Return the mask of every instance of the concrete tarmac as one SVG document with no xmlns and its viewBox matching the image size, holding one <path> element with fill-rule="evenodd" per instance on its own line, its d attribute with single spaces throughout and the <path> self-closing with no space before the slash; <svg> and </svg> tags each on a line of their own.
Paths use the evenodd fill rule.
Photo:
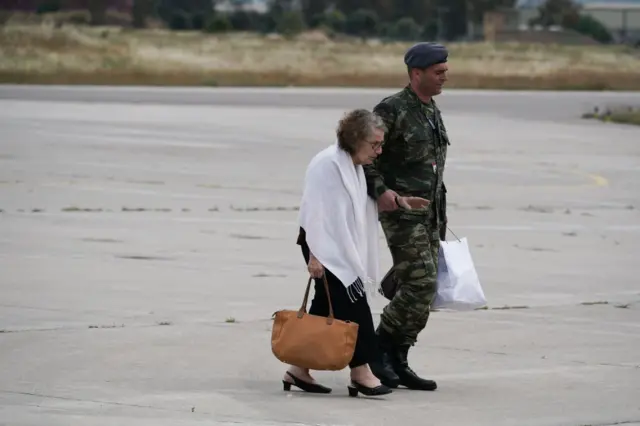
<svg viewBox="0 0 640 426">
<path fill-rule="evenodd" d="M 317 379 L 335 389 L 330 396 L 283 392 L 280 380 L 286 368 L 270 350 L 271 315 L 275 310 L 300 307 L 307 277 L 303 259 L 295 243 L 297 211 L 304 171 L 311 156 L 332 142 L 337 121 L 347 108 L 372 105 L 393 90 L 84 88 L 0 86 L 0 425 L 397 425 L 563 426 L 640 424 L 640 283 L 636 269 L 640 252 L 640 127 L 580 120 L 583 110 L 596 103 L 640 103 L 640 95 L 620 93 L 548 93 L 449 91 L 440 98 L 451 141 L 446 173 L 451 231 L 468 239 L 490 309 L 467 312 L 435 311 L 409 358 L 414 370 L 439 382 L 439 390 L 427 393 L 400 389 L 383 398 L 348 398 L 348 371 L 315 373 Z M 381 239 L 381 269 L 390 267 L 390 255 Z M 385 300 L 373 302 L 376 323 Z"/>
<path fill-rule="evenodd" d="M 393 93 L 398 88 L 380 89 L 278 88 L 193 88 L 173 87 L 160 89 L 147 87 L 53 86 L 2 85 L 0 89 L 0 99 L 11 100 L 60 101 L 141 104 L 274 107 L 289 108 L 354 108 L 358 107 L 371 108 L 383 97 Z M 582 113 L 593 111 L 594 106 L 601 108 L 640 104 L 640 92 L 527 91 L 462 90 L 445 90 L 438 100 L 443 109 L 449 111 L 464 112 L 476 115 L 497 114 L 504 117 L 523 118 L 529 120 L 578 120 Z"/>
</svg>

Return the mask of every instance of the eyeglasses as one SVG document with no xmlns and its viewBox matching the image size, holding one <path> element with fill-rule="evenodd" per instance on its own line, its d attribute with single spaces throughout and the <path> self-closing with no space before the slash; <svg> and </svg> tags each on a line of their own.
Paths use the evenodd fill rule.
<svg viewBox="0 0 640 426">
<path fill-rule="evenodd" d="M 368 142 L 372 147 L 375 151 L 376 150 L 380 148 L 384 145 L 384 141 L 379 141 L 381 142 L 375 141 L 373 142 L 369 141 Z"/>
</svg>

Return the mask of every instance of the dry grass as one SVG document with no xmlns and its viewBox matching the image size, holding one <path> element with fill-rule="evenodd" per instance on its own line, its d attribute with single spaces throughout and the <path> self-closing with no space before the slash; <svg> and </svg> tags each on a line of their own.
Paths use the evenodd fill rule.
<svg viewBox="0 0 640 426">
<path fill-rule="evenodd" d="M 235 34 L 216 36 L 192 32 L 171 32 L 161 29 L 137 31 L 113 27 L 95 28 L 85 26 L 42 24 L 8 24 L 0 28 L 0 82 L 56 84 L 142 84 L 147 85 L 338 86 L 389 87 L 404 84 L 407 78 L 401 56 L 410 44 L 328 40 L 322 37 L 309 37 L 287 41 L 279 37 L 248 34 Z M 449 44 L 451 50 L 449 87 L 458 88 L 640 90 L 640 55 L 624 48 L 472 43 Z"/>
<path fill-rule="evenodd" d="M 633 106 L 617 106 L 613 107 L 599 108 L 590 113 L 583 114 L 583 118 L 599 119 L 601 121 L 635 125 L 640 125 L 640 106 L 635 107 Z"/>
<path fill-rule="evenodd" d="M 624 124 L 640 125 L 640 110 L 634 110 L 636 111 L 622 112 L 615 113 L 611 115 L 610 120 L 613 122 Z"/>
</svg>

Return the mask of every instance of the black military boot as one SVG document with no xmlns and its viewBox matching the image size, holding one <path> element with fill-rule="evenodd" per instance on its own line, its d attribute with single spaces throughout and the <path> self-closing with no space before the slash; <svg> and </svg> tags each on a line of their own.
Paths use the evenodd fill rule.
<svg viewBox="0 0 640 426">
<path fill-rule="evenodd" d="M 393 342 L 391 338 L 392 336 L 380 327 L 379 326 L 377 331 L 380 357 L 375 361 L 370 362 L 370 367 L 374 375 L 386 386 L 392 388 L 397 388 L 400 383 L 400 379 L 394 371 L 392 363 L 391 351 L 393 350 Z"/>
<path fill-rule="evenodd" d="M 400 380 L 400 384 L 412 390 L 419 390 L 432 391 L 437 389 L 437 385 L 435 381 L 419 377 L 408 365 L 408 356 L 409 346 L 405 345 L 394 348 L 396 349 L 390 354 L 392 355 L 391 359 L 394 371 L 398 376 Z"/>
</svg>

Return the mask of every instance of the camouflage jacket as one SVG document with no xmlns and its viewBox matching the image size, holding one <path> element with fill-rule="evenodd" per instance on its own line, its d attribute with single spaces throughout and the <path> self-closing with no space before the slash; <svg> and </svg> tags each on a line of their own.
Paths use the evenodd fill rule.
<svg viewBox="0 0 640 426">
<path fill-rule="evenodd" d="M 450 144 L 440 111 L 433 100 L 428 104 L 423 103 L 409 86 L 397 93 L 385 98 L 376 105 L 374 110 L 383 120 L 387 127 L 382 153 L 373 164 L 365 167 L 369 195 L 376 199 L 389 188 L 401 195 L 409 195 L 422 197 L 431 201 L 431 210 L 433 222 L 441 226 L 446 220 L 446 190 L 443 180 L 448 145 Z"/>
</svg>

